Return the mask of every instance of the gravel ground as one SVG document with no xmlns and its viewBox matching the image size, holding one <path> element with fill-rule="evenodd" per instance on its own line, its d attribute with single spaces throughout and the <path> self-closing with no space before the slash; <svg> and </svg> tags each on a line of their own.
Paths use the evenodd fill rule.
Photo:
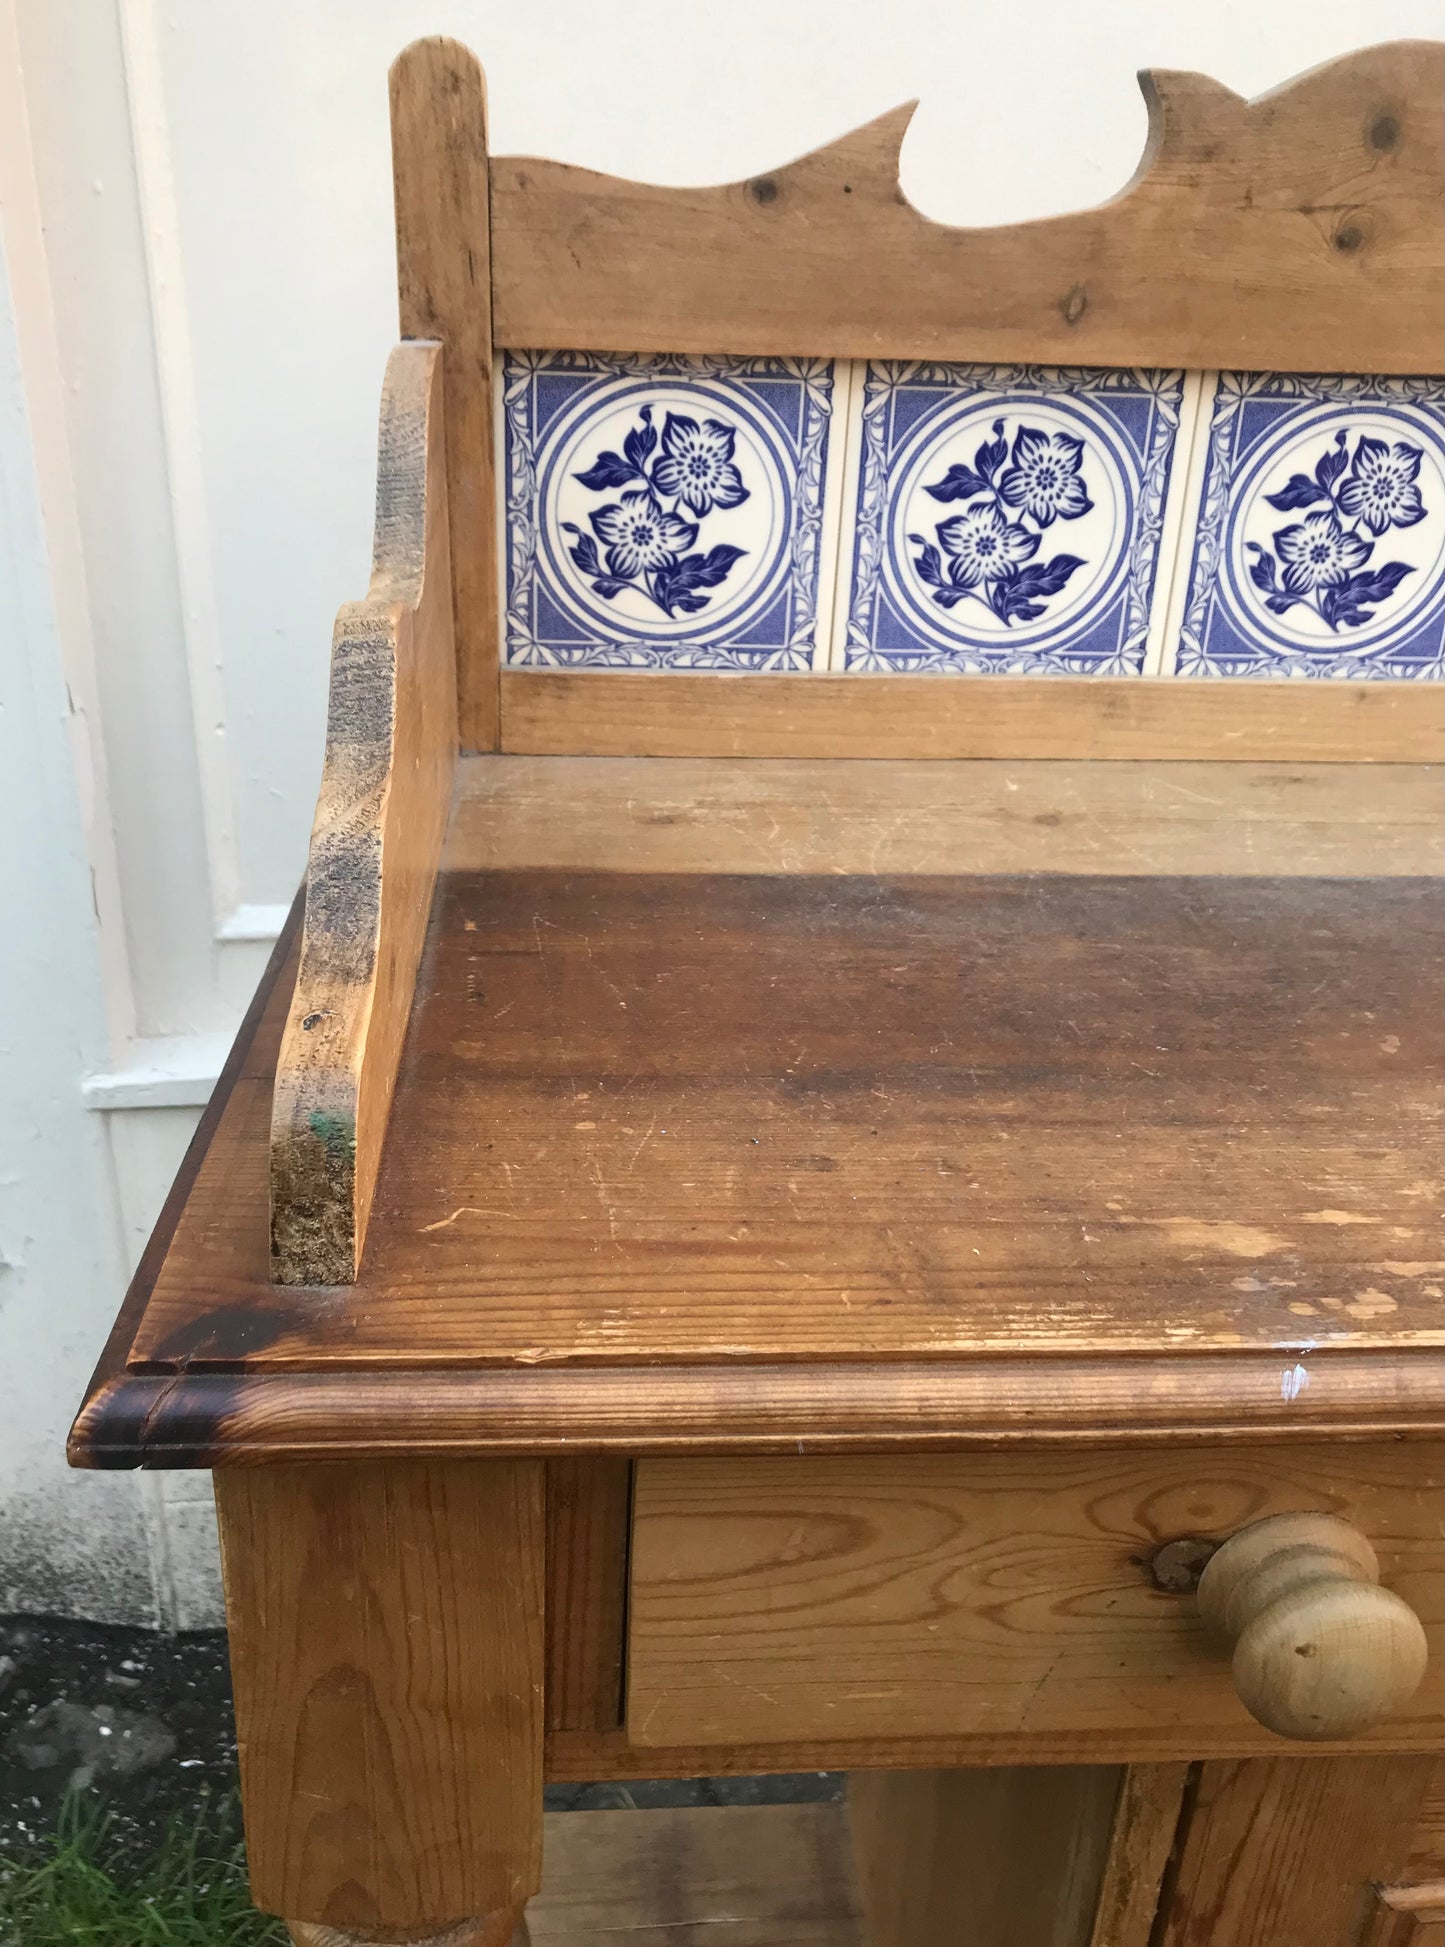
<svg viewBox="0 0 1445 1947">
<path fill-rule="evenodd" d="M 236 1746 L 224 1633 L 219 1631 L 173 1636 L 57 1620 L 0 1616 L 0 1854 L 25 1848 L 49 1829 L 63 1793 L 71 1780 L 104 1794 L 112 1809 L 115 1835 L 127 1848 L 148 1849 L 174 1813 L 193 1813 L 203 1795 L 223 1796 L 236 1788 Z M 841 1796 L 841 1778 L 830 1773 L 765 1777 L 555 1785 L 545 1791 L 548 1810 L 822 1801 Z"/>
<path fill-rule="evenodd" d="M 155 1841 L 173 1813 L 193 1811 L 203 1794 L 225 1795 L 235 1788 L 236 1750 L 224 1632 L 171 1637 L 137 1630 L 28 1618 L 0 1618 L 0 1851 L 24 1847 L 48 1830 L 64 1790 L 73 1777 L 104 1792 L 113 1809 L 116 1839 L 142 1849 Z"/>
</svg>

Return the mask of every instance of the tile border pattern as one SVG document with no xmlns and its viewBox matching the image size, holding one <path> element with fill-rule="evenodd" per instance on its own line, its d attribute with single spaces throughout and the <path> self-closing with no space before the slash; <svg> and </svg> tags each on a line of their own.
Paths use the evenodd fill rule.
<svg viewBox="0 0 1445 1947">
<path fill-rule="evenodd" d="M 1201 638 L 1229 508 L 1227 468 L 1220 463 L 1232 410 L 1266 388 L 1281 397 L 1364 404 L 1403 401 L 1439 414 L 1445 443 L 1445 382 L 1439 379 L 1133 371 L 1012 365 L 945 366 L 914 362 L 528 351 L 497 353 L 498 530 L 503 564 L 502 663 L 511 668 L 610 668 L 765 672 L 854 671 L 1211 677 L 1225 681 L 1259 676 L 1430 681 L 1445 677 L 1445 657 L 1394 659 L 1388 654 L 1235 657 L 1227 669 L 1208 656 Z M 1148 387 L 1162 406 L 1142 469 L 1141 511 L 1125 583 L 1129 620 L 1117 654 L 1070 661 L 1067 654 L 977 655 L 944 648 L 884 652 L 866 640 L 867 612 L 881 582 L 883 539 L 881 511 L 887 469 L 878 408 L 886 387 L 921 377 L 928 383 L 1001 392 Z M 619 628 L 615 638 L 549 644 L 534 626 L 532 596 L 537 583 L 536 444 L 529 431 L 529 388 L 543 370 L 639 380 L 799 381 L 806 401 L 797 456 L 797 518 L 788 570 L 788 628 L 777 643 L 707 638 L 706 616 L 665 639 Z M 1445 586 L 1441 586 L 1439 625 L 1445 631 Z M 1437 620 L 1433 604 L 1420 626 Z"/>
<path fill-rule="evenodd" d="M 832 606 L 832 577 L 836 562 L 836 478 L 842 455 L 836 425 L 846 413 L 849 368 L 821 358 L 646 355 L 522 351 L 499 353 L 498 474 L 505 490 L 498 496 L 504 571 L 503 660 L 506 667 L 586 667 L 804 671 L 826 665 L 826 622 Z M 549 373 L 596 379 L 619 397 L 650 382 L 723 383 L 746 395 L 750 383 L 764 388 L 795 384 L 800 394 L 799 428 L 793 440 L 774 427 L 784 452 L 777 470 L 796 469 L 783 488 L 790 495 L 791 559 L 773 580 L 786 594 L 770 597 L 769 614 L 786 609 L 786 625 L 778 642 L 749 641 L 746 628 L 731 638 L 706 612 L 692 619 L 681 611 L 669 641 L 620 622 L 616 632 L 560 643 L 538 627 L 538 601 L 551 593 L 538 518 L 538 469 L 549 435 L 535 426 L 536 381 Z"/>
<path fill-rule="evenodd" d="M 1251 400 L 1286 400 L 1309 406 L 1434 408 L 1441 420 L 1436 442 L 1438 465 L 1445 463 L 1445 379 L 1220 372 L 1205 374 L 1192 452 L 1187 465 L 1186 513 L 1179 543 L 1165 638 L 1170 650 L 1164 673 L 1221 680 L 1439 680 L 1445 672 L 1439 653 L 1433 661 L 1379 651 L 1351 656 L 1348 635 L 1314 655 L 1277 653 L 1243 644 L 1224 654 L 1210 643 L 1211 624 L 1222 601 L 1220 586 L 1239 462 L 1234 449 L 1242 412 Z M 1418 630 L 1445 629 L 1445 581 L 1444 577 L 1417 624 Z M 1301 518 L 1300 511 L 1279 513 L 1281 524 Z"/>
<path fill-rule="evenodd" d="M 853 516 L 850 558 L 840 562 L 833 665 L 839 670 L 1024 674 L 1136 674 L 1144 667 L 1162 627 L 1161 569 L 1166 580 L 1172 557 L 1163 543 L 1178 521 L 1176 449 L 1189 432 L 1186 406 L 1193 403 L 1193 374 L 1116 369 L 870 361 L 861 381 L 862 407 L 851 414 L 844 532 Z M 880 649 L 871 638 L 882 595 L 888 542 L 885 522 L 891 466 L 888 424 L 892 397 L 904 386 L 998 396 L 1098 395 L 1105 416 L 1109 394 L 1150 397 L 1154 414 L 1146 451 L 1138 457 L 1137 517 L 1118 597 L 1123 601 L 1122 636 L 1114 652 L 1103 655 L 1057 650 L 1011 652 L 1001 635 L 996 648 L 938 644 L 900 650 Z"/>
</svg>

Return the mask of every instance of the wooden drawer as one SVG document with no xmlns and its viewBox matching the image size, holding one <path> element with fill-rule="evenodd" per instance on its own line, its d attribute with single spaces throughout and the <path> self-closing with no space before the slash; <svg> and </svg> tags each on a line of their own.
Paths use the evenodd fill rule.
<svg viewBox="0 0 1445 1947">
<path fill-rule="evenodd" d="M 1156 1588 L 1149 1561 L 1162 1542 L 1191 1535 L 1220 1539 L 1269 1513 L 1313 1509 L 1344 1514 L 1374 1542 L 1384 1581 L 1414 1606 L 1432 1637 L 1431 1671 L 1404 1717 L 1352 1741 L 1358 1748 L 1433 1748 L 1438 1742 L 1442 1597 L 1440 1454 L 1432 1443 L 1330 1445 L 803 1458 L 648 1460 L 637 1467 L 631 1566 L 627 1731 L 634 1746 L 979 1737 L 994 1756 L 1075 1741 L 1080 1752 L 1104 1757 L 1233 1754 L 1288 1748 L 1249 1717 L 1233 1692 L 1227 1656 L 1200 1625 L 1192 1598 Z"/>
</svg>

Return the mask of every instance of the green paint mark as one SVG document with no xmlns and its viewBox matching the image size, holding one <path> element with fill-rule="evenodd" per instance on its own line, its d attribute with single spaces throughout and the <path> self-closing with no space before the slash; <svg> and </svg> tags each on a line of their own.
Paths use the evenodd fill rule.
<svg viewBox="0 0 1445 1947">
<path fill-rule="evenodd" d="M 354 1121 L 316 1110 L 309 1115 L 308 1123 L 311 1133 L 325 1147 L 328 1163 L 335 1167 L 350 1168 L 354 1165 L 356 1144 Z"/>
</svg>

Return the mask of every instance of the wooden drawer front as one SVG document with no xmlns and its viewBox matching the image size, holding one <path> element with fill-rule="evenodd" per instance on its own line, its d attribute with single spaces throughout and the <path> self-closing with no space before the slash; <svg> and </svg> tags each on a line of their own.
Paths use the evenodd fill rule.
<svg viewBox="0 0 1445 1947">
<path fill-rule="evenodd" d="M 1226 1655 L 1205 1634 L 1190 1597 L 1159 1592 L 1147 1564 L 1160 1543 L 1185 1535 L 1221 1538 L 1270 1512 L 1328 1509 L 1354 1521 L 1376 1546 L 1384 1581 L 1414 1606 L 1432 1636 L 1431 1673 L 1404 1718 L 1353 1741 L 1362 1748 L 1432 1748 L 1438 1736 L 1442 1599 L 1439 1453 L 1431 1443 L 1337 1444 L 1310 1447 L 642 1461 L 636 1471 L 629 1627 L 628 1732 L 640 1746 L 978 1736 L 1000 1740 L 1075 1733 L 1145 1750 L 1177 1737 L 1183 1755 L 1285 1748 L 1249 1717 L 1233 1693 Z"/>
</svg>

